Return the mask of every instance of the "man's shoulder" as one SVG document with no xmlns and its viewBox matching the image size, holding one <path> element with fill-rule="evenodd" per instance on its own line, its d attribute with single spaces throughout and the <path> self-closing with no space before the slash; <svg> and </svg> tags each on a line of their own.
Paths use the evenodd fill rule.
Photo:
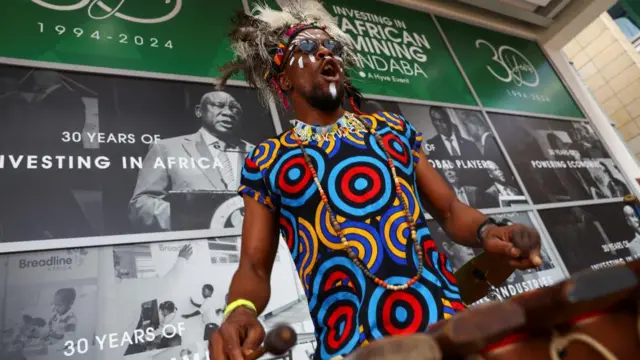
<svg viewBox="0 0 640 360">
<path fill-rule="evenodd" d="M 158 141 L 157 141 L 155 145 L 167 147 L 169 147 L 192 141 L 197 141 L 199 135 L 196 131 L 196 133 L 186 135 L 182 135 L 174 137 L 162 139 Z"/>
<path fill-rule="evenodd" d="M 262 170 L 269 168 L 280 155 L 283 150 L 295 147 L 296 144 L 291 135 L 292 130 L 287 130 L 279 135 L 263 140 L 255 146 L 251 145 L 252 148 L 248 151 L 248 159 Z"/>
</svg>

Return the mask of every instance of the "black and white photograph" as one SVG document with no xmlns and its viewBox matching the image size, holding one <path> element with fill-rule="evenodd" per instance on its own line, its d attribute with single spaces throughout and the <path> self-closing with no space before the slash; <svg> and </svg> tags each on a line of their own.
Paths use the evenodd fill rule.
<svg viewBox="0 0 640 360">
<path fill-rule="evenodd" d="M 271 276 L 271 298 L 265 310 L 259 318 L 267 330 L 281 323 L 287 323 L 295 329 L 298 335 L 298 345 L 282 358 L 293 359 L 307 359 L 306 348 L 311 355 L 315 350 L 315 336 L 313 323 L 308 308 L 307 299 L 296 269 L 285 242 L 281 239 L 279 245 Z M 211 285 L 216 289 L 220 289 L 218 293 L 213 293 L 212 298 L 226 306 L 226 293 L 229 288 L 232 276 L 237 268 L 242 240 L 240 236 L 225 236 L 208 239 L 211 261 L 213 268 L 212 273 L 217 275 L 212 280 Z M 212 327 L 217 327 L 221 320 L 221 313 L 218 322 Z M 205 300 L 198 298 L 196 302 Z"/>
<path fill-rule="evenodd" d="M 637 259 L 639 255 L 638 251 L 640 240 L 640 222 L 638 218 L 638 210 L 633 207 L 622 202 L 540 210 L 539 213 L 568 271 L 574 273 L 586 269 L 597 269 L 613 266 Z"/>
<path fill-rule="evenodd" d="M 537 204 L 572 201 L 618 198 L 631 193 L 621 172 L 589 124 L 585 122 L 547 119 L 505 114 L 491 113 L 489 116 L 502 142 L 533 202 Z"/>
<path fill-rule="evenodd" d="M 2 291 L 3 295 L 0 299 L 0 310 L 2 314 L 0 325 L 0 357 L 4 360 L 32 360 L 96 358 L 97 348 L 93 339 L 97 329 L 97 323 L 102 314 L 97 310 L 99 300 L 97 262 L 98 258 L 97 249 L 76 249 L 6 255 L 0 255 Z"/>
<path fill-rule="evenodd" d="M 461 201 L 470 206 L 479 209 L 508 207 L 519 204 L 527 204 L 527 200 L 519 186 L 486 121 L 480 111 L 400 103 L 399 107 L 401 112 L 414 127 L 423 134 L 423 150 L 432 166 L 441 174 Z"/>
<path fill-rule="evenodd" d="M 204 320 L 225 304 L 207 304 L 206 311 L 195 306 L 196 298 L 208 296 L 213 293 L 212 286 L 206 284 L 213 276 L 209 270 L 208 248 L 206 240 L 189 240 L 185 241 L 123 245 L 100 248 L 100 308 L 104 316 L 100 318 L 99 333 L 114 337 L 119 340 L 102 348 L 100 352 L 105 359 L 121 359 L 140 354 L 143 359 L 165 349 L 178 347 L 203 341 L 207 322 Z M 137 339 L 137 334 L 145 334 Z M 200 307 L 206 305 L 200 302 Z"/>
<path fill-rule="evenodd" d="M 541 250 L 541 256 L 543 263 L 538 268 L 525 270 L 516 270 L 501 287 L 491 287 L 489 295 L 476 303 L 482 303 L 488 301 L 504 300 L 521 293 L 542 287 L 546 287 L 562 281 L 565 277 L 557 259 L 552 249 L 553 244 L 543 236 Z M 433 238 L 439 251 L 447 256 L 454 272 L 476 256 L 480 254 L 483 250 L 469 248 L 456 243 L 450 239 L 435 220 L 428 220 L 427 222 Z M 506 219 L 519 224 L 535 227 L 533 220 L 528 212 L 514 212 L 492 215 L 496 218 Z"/>
<path fill-rule="evenodd" d="M 218 92 L 212 84 L 199 84 L 171 81 L 95 75 L 0 65 L 0 122 L 4 130 L 0 136 L 0 182 L 3 200 L 0 206 L 0 242 L 5 242 L 221 228 L 238 228 L 243 220 L 243 202 L 236 192 L 245 157 L 262 139 L 276 135 L 270 111 L 261 105 L 254 89 L 230 86 Z"/>
</svg>

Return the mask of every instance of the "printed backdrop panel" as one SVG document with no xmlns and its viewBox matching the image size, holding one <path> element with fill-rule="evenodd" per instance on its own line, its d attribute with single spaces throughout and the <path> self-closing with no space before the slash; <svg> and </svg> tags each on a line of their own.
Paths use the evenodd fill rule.
<svg viewBox="0 0 640 360">
<path fill-rule="evenodd" d="M 3 130 L 0 134 L 0 241 L 16 241 L 236 227 L 242 225 L 243 203 L 236 191 L 244 158 L 261 139 L 275 134 L 271 115 L 260 105 L 255 91 L 248 88 L 227 87 L 224 92 L 216 92 L 211 85 L 102 76 L 4 66 L 0 66 L 0 78 L 7 86 L 0 89 L 0 120 Z"/>
<path fill-rule="evenodd" d="M 556 120 L 504 114 L 492 113 L 489 116 L 504 146 L 534 203 L 538 204 L 555 202 L 604 199 L 622 197 L 630 192 L 620 171 L 600 140 L 587 122 Z"/>
<path fill-rule="evenodd" d="M 549 240 L 543 237 L 542 239 L 541 256 L 543 260 L 543 264 L 537 268 L 524 271 L 515 271 L 511 277 L 500 287 L 491 289 L 489 295 L 475 304 L 483 303 L 489 301 L 502 301 L 518 294 L 538 288 L 552 285 L 565 279 L 565 277 L 559 265 L 559 261 L 551 250 L 553 246 Z M 481 250 L 465 247 L 458 244 L 451 240 L 435 220 L 429 220 L 428 224 L 439 251 L 447 255 L 453 271 L 456 271 L 475 256 L 481 253 Z M 505 218 L 517 223 L 535 227 L 531 218 L 531 214 L 527 212 L 516 212 L 493 215 L 497 218 Z"/>
<path fill-rule="evenodd" d="M 492 208 L 509 207 L 515 204 L 526 204 L 527 201 L 495 139 L 494 135 L 480 111 L 398 103 L 400 111 L 417 130 L 423 133 L 423 150 L 432 166 L 441 174 L 461 201 L 474 208 Z"/>
<path fill-rule="evenodd" d="M 534 42 L 451 20 L 437 17 L 437 19 L 480 100 L 485 107 L 536 113 L 584 118 L 584 116 L 538 45 Z"/>
<path fill-rule="evenodd" d="M 125 245 L 19 254 L 0 255 L 2 293 L 6 295 L 0 298 L 0 358 L 34 360 L 62 359 L 111 360 L 125 359 L 200 360 L 208 359 L 208 339 L 212 331 L 219 327 L 231 278 L 237 268 L 241 238 L 236 236 L 171 242 Z M 281 241 L 271 279 L 272 297 L 261 319 L 267 330 L 283 320 L 293 325 L 299 333 L 299 343 L 287 357 L 307 360 L 315 347 L 314 330 L 302 289 L 286 245 Z"/>
<path fill-rule="evenodd" d="M 120 69 L 206 77 L 219 76 L 218 66 L 232 59 L 232 54 L 228 51 L 227 30 L 230 18 L 235 11 L 244 9 L 241 0 L 222 1 L 194 0 L 150 0 L 146 1 L 104 0 L 3 0 L 3 9 L 0 13 L 0 56 L 68 64 L 106 67 Z"/>
<path fill-rule="evenodd" d="M 616 265 L 631 261 L 640 257 L 640 221 L 633 208 L 620 202 L 614 203 L 551 209 L 538 211 L 561 257 L 570 273 L 574 273 L 586 269 L 597 269 Z"/>
<path fill-rule="evenodd" d="M 352 71 L 353 84 L 366 94 L 383 95 L 466 105 L 477 105 L 444 43 L 434 23 L 428 14 L 378 1 L 360 0 L 325 0 L 325 8 L 336 18 L 341 29 L 353 38 L 359 61 L 359 68 Z M 286 4 L 288 0 L 266 0 L 267 5 L 277 7 Z M 250 4 L 265 3 L 265 1 L 250 0 Z"/>
</svg>

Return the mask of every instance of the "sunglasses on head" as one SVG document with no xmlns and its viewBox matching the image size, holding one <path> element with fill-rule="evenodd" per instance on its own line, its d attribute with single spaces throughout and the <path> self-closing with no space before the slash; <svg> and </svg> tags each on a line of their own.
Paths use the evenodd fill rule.
<svg viewBox="0 0 640 360">
<path fill-rule="evenodd" d="M 311 39 L 298 39 L 290 43 L 300 49 L 303 53 L 308 54 L 316 54 L 319 50 L 321 46 L 332 52 L 335 56 L 341 56 L 343 52 L 343 45 L 339 41 L 332 39 L 319 40 Z M 292 51 L 290 55 L 291 57 L 293 52 Z"/>
</svg>

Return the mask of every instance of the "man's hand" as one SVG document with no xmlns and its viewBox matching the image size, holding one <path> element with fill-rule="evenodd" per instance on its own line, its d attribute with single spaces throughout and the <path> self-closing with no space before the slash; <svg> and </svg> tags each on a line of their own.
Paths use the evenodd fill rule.
<svg viewBox="0 0 640 360">
<path fill-rule="evenodd" d="M 224 320 L 220 328 L 214 332 L 209 343 L 211 358 L 213 360 L 242 360 L 258 348 L 263 341 L 265 336 L 265 332 L 262 324 L 258 321 L 256 313 L 250 309 L 243 307 L 238 307 Z"/>
<path fill-rule="evenodd" d="M 193 253 L 193 250 L 191 244 L 185 244 L 181 249 L 178 254 L 178 257 L 180 257 L 186 260 L 189 260 Z"/>
<path fill-rule="evenodd" d="M 540 236 L 536 230 L 530 227 L 520 224 L 501 227 L 495 226 L 488 227 L 482 234 L 483 244 L 484 250 L 488 253 L 505 256 L 509 258 L 509 264 L 513 267 L 521 270 L 538 267 L 542 264 L 542 260 L 540 256 L 541 248 L 541 243 Z"/>
</svg>

